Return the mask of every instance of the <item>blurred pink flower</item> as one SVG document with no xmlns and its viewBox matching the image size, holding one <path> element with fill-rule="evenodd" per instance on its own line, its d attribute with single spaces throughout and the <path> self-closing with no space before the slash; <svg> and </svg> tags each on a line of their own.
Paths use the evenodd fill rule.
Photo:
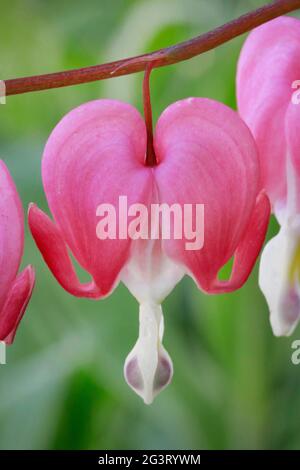
<svg viewBox="0 0 300 470">
<path fill-rule="evenodd" d="M 22 206 L 14 183 L 3 161 L 0 161 L 0 218 L 1 222 L 0 227 L 0 332 L 0 340 L 10 345 L 13 342 L 18 326 L 25 312 L 26 308 L 31 296 L 35 280 L 35 275 L 32 266 L 27 266 L 21 273 L 17 274 L 22 257 L 24 240 L 24 219 Z"/>
<path fill-rule="evenodd" d="M 275 335 L 287 335 L 292 332 L 300 318 L 300 286 L 299 282 L 300 256 L 300 107 L 295 95 L 295 88 L 300 78 L 300 20 L 290 17 L 281 17 L 256 28 L 249 36 L 242 50 L 239 61 L 237 79 L 237 95 L 240 114 L 250 128 L 257 142 L 261 167 L 261 178 L 260 187 L 265 188 L 271 200 L 274 212 L 281 226 L 279 233 L 268 243 L 263 251 L 260 264 L 259 283 L 269 305 L 271 324 Z"/>
<path fill-rule="evenodd" d="M 270 210 L 268 198 L 262 191 L 259 195 L 259 166 L 255 142 L 248 128 L 235 112 L 224 105 L 208 99 L 190 98 L 175 103 L 168 107 L 159 118 L 154 139 L 154 146 L 157 162 L 156 166 L 145 166 L 145 158 L 147 139 L 146 126 L 138 111 L 128 104 L 111 100 L 97 100 L 80 106 L 64 117 L 51 134 L 44 151 L 42 166 L 43 183 L 54 222 L 33 204 L 29 211 L 29 225 L 36 243 L 50 269 L 60 284 L 71 294 L 81 297 L 100 298 L 110 294 L 121 280 L 140 303 L 140 336 L 125 364 L 125 377 L 130 386 L 148 403 L 170 382 L 172 375 L 172 362 L 162 344 L 163 328 L 162 301 L 185 274 L 190 275 L 201 289 L 209 293 L 229 292 L 242 286 L 250 274 L 263 242 L 268 223 Z M 205 204 L 204 248 L 193 251 L 185 250 L 185 235 L 181 239 L 159 240 L 101 239 L 96 237 L 97 216 L 96 209 L 100 203 L 110 203 L 118 210 L 119 195 L 127 196 L 128 204 L 138 203 L 149 207 L 151 203 L 181 204 Z M 91 282 L 80 284 L 71 262 L 68 250 L 91 276 Z M 233 255 L 235 260 L 229 281 L 218 280 L 218 272 Z"/>
</svg>

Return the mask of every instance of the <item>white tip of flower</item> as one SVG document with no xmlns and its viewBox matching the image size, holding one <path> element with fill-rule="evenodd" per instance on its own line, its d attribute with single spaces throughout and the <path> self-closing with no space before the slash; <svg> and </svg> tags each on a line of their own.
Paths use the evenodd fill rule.
<svg viewBox="0 0 300 470">
<path fill-rule="evenodd" d="M 156 395 L 166 387 L 170 383 L 173 373 L 173 367 L 172 362 L 167 352 L 161 343 L 164 329 L 162 310 L 160 305 L 148 302 L 140 305 L 140 320 L 139 337 L 134 347 L 127 357 L 124 367 L 124 372 L 125 378 L 129 386 L 143 399 L 146 404 L 151 404 Z"/>
<path fill-rule="evenodd" d="M 300 243 L 299 232 L 296 226 L 289 221 L 282 227 L 277 235 L 267 243 L 262 253 L 259 271 L 259 285 L 265 297 L 269 307 L 270 313 L 270 322 L 275 336 L 287 336 L 292 333 L 300 319 L 300 294 L 299 279 L 300 257 Z"/>
</svg>

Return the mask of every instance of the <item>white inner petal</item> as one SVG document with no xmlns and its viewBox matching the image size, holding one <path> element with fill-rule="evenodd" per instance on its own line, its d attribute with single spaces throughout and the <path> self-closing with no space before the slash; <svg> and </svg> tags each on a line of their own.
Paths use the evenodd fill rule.
<svg viewBox="0 0 300 470">
<path fill-rule="evenodd" d="M 135 298 L 141 303 L 148 301 L 160 304 L 173 289 L 177 283 L 181 280 L 185 273 L 185 269 L 174 262 L 163 253 L 160 240 L 139 240 L 134 243 L 133 250 L 134 250 L 128 263 L 123 269 L 121 275 L 121 279 Z"/>
<path fill-rule="evenodd" d="M 300 318 L 300 299 L 299 295 L 300 291 L 299 277 L 300 255 L 300 233 L 298 216 L 294 218 L 290 217 L 281 228 L 278 234 L 272 239 L 267 244 L 262 252 L 259 273 L 259 285 L 267 301 L 269 307 L 271 324 L 273 331 L 276 336 L 289 335 L 292 333 Z"/>
<path fill-rule="evenodd" d="M 166 256 L 162 250 L 161 240 L 137 240 L 132 246 L 130 261 L 123 269 L 121 279 L 140 304 L 139 317 L 139 336 L 137 342 L 125 361 L 124 374 L 128 384 L 147 404 L 151 403 L 156 395 L 168 385 L 171 380 L 173 372 L 173 367 L 171 359 L 162 344 L 164 325 L 161 303 L 185 274 L 185 270 Z"/>
<path fill-rule="evenodd" d="M 163 335 L 163 318 L 161 306 L 153 303 L 145 303 L 140 305 L 139 319 L 140 323 L 139 330 L 139 336 L 137 342 L 125 361 L 124 370 L 125 379 L 131 388 L 140 396 L 141 396 L 146 404 L 151 404 L 155 396 L 170 383 L 173 373 L 173 367 L 171 359 L 161 343 Z"/>
</svg>

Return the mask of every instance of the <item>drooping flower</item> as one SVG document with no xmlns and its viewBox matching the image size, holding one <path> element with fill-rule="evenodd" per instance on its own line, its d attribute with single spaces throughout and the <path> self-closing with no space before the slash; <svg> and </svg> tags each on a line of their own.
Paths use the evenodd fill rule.
<svg viewBox="0 0 300 470">
<path fill-rule="evenodd" d="M 269 241 L 263 251 L 260 264 L 259 283 L 270 309 L 270 321 L 275 335 L 290 335 L 300 318 L 300 179 L 300 105 L 295 93 L 299 94 L 297 87 L 300 83 L 300 20 L 290 17 L 280 17 L 257 28 L 250 34 L 242 50 L 239 61 L 237 79 L 237 92 L 239 109 L 241 116 L 249 126 L 257 142 L 261 167 L 261 187 L 266 189 L 271 201 L 274 212 L 281 227 L 279 233 Z"/>
<path fill-rule="evenodd" d="M 32 293 L 35 279 L 35 275 L 32 266 L 28 266 L 18 275 L 18 271 L 23 252 L 24 238 L 24 218 L 22 206 L 16 188 L 12 179 L 4 162 L 0 160 L 0 269 L 0 340 L 4 342 L 8 345 L 13 342 L 18 326 L 24 314 Z"/>
<path fill-rule="evenodd" d="M 122 281 L 139 302 L 139 337 L 124 366 L 125 377 L 129 385 L 148 403 L 170 382 L 173 369 L 171 359 L 162 344 L 164 325 L 161 303 L 185 274 L 190 275 L 201 289 L 209 293 L 229 292 L 242 286 L 252 269 L 264 239 L 270 212 L 269 201 L 264 192 L 258 193 L 259 167 L 255 142 L 248 128 L 235 112 L 224 105 L 208 99 L 190 98 L 175 103 L 168 107 L 158 120 L 154 141 L 151 140 L 152 128 L 146 116 L 147 127 L 139 112 L 130 105 L 115 100 L 96 100 L 76 108 L 63 118 L 49 137 L 42 160 L 42 175 L 45 192 L 55 222 L 33 204 L 29 211 L 29 225 L 36 243 L 51 271 L 63 288 L 75 296 L 97 298 L 105 297 Z M 191 241 L 185 232 L 178 238 L 163 238 L 161 220 L 156 221 L 156 238 L 128 237 L 120 216 L 119 195 L 127 198 L 128 207 L 146 207 L 150 214 L 152 204 L 165 204 L 168 208 L 182 207 L 186 204 L 204 204 L 204 246 L 195 250 L 186 250 L 186 243 Z M 107 239 L 97 237 L 96 232 L 99 221 L 99 204 L 116 207 L 118 228 L 123 230 L 123 235 L 115 238 L 109 230 Z M 69 250 L 91 277 L 91 282 L 80 285 L 69 256 Z M 233 255 L 235 260 L 229 281 L 218 281 L 218 271 Z M 173 232 L 174 219 L 170 224 Z"/>
</svg>

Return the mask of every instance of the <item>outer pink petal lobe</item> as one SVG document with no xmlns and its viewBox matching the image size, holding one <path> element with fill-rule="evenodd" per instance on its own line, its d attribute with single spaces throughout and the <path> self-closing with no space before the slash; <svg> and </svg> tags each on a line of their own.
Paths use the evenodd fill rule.
<svg viewBox="0 0 300 470">
<path fill-rule="evenodd" d="M 33 289 L 35 277 L 33 268 L 29 266 L 21 273 L 17 275 L 23 251 L 24 237 L 24 222 L 22 206 L 14 183 L 4 163 L 0 160 L 0 340 L 10 344 L 13 342 L 17 328 L 24 314 Z"/>
<path fill-rule="evenodd" d="M 107 295 L 116 284 L 120 272 L 129 257 L 131 241 L 128 237 L 111 239 L 100 239 L 95 235 L 98 221 L 97 208 L 100 204 L 111 204 L 116 208 L 117 230 L 119 226 L 118 202 L 120 195 L 127 196 L 128 206 L 136 202 L 148 205 L 152 193 L 153 181 L 152 174 L 144 165 L 146 142 L 146 134 L 145 125 L 139 113 L 130 105 L 112 100 L 98 100 L 80 106 L 64 117 L 51 134 L 44 152 L 42 168 L 43 181 L 49 205 L 55 221 L 56 229 L 49 227 L 49 236 L 58 236 L 61 240 L 60 246 L 65 243 L 83 268 L 90 273 L 101 295 Z M 53 254 L 46 254 L 49 247 L 46 242 L 43 248 L 47 259 L 53 258 Z M 85 294 L 82 290 L 76 293 L 76 288 L 73 293 L 80 295 Z M 43 229 L 39 238 L 46 236 Z M 63 267 L 61 265 L 60 274 L 61 283 Z"/>
<path fill-rule="evenodd" d="M 286 181 L 284 177 L 286 165 L 286 144 L 284 132 L 284 125 L 285 115 L 293 93 L 292 85 L 294 81 L 299 80 L 300 74 L 300 64 L 299 60 L 300 48 L 300 22 L 297 18 L 285 17 L 280 17 L 257 28 L 249 35 L 242 50 L 239 60 L 237 78 L 237 93 L 239 112 L 250 128 L 257 142 L 261 166 L 261 187 L 266 189 L 272 203 L 279 200 L 286 200 Z"/>
<path fill-rule="evenodd" d="M 31 266 L 27 266 L 27 268 L 16 277 L 9 291 L 5 302 L 1 312 L 0 331 L 0 339 L 7 344 L 12 344 L 19 324 L 24 314 L 29 301 L 31 297 L 35 281 L 35 274 L 33 269 Z"/>
<path fill-rule="evenodd" d="M 236 113 L 224 105 L 208 99 L 193 98 L 178 102 L 167 108 L 158 121 L 155 139 L 156 149 L 160 164 L 155 169 L 155 176 L 161 201 L 170 204 L 204 204 L 204 247 L 196 251 L 188 251 L 185 247 L 186 239 L 178 240 L 166 240 L 164 244 L 166 253 L 173 259 L 184 265 L 204 290 L 211 291 L 219 270 L 233 255 L 244 236 L 254 210 L 258 191 L 259 171 L 256 146 L 250 131 Z M 246 264 L 243 268 L 246 273 L 252 268 L 253 263 L 243 257 Z M 252 251 L 252 257 L 256 258 L 261 245 L 258 241 L 256 249 Z M 269 218 L 265 212 L 264 229 Z M 247 276 L 243 275 L 238 283 L 244 282 Z M 229 283 L 225 289 L 229 290 Z M 264 237 L 264 231 L 260 234 Z"/>
<path fill-rule="evenodd" d="M 29 207 L 28 220 L 32 235 L 46 263 L 51 271 L 63 288 L 73 295 L 77 296 L 94 297 L 100 297 L 101 293 L 93 281 L 87 284 L 80 284 L 75 271 L 71 262 L 65 242 L 62 237 L 60 231 L 47 215 L 42 212 L 38 207 L 33 204 Z"/>
</svg>

